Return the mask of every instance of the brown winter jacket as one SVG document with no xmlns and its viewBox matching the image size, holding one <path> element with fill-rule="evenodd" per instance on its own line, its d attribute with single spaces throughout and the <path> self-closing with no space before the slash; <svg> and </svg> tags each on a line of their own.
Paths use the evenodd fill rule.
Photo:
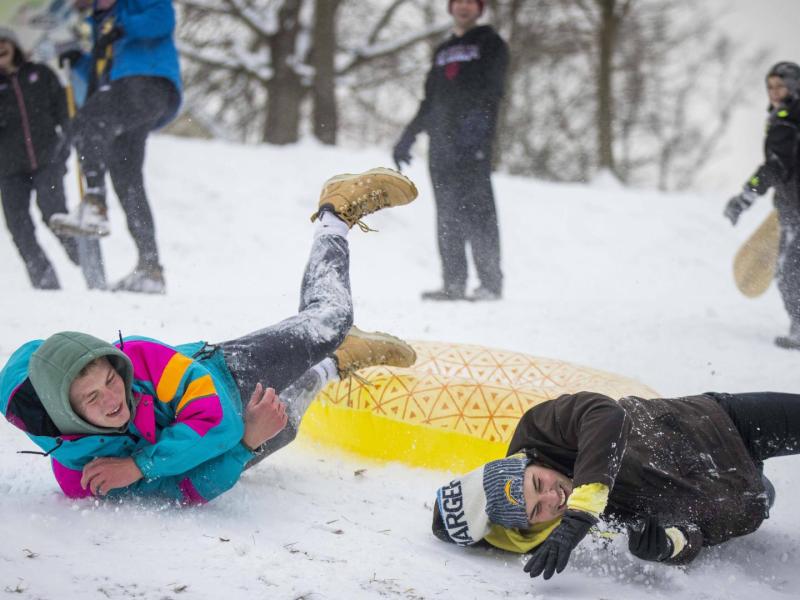
<svg viewBox="0 0 800 600">
<path fill-rule="evenodd" d="M 576 487 L 588 483 L 604 483 L 612 489 L 604 516 L 629 523 L 654 514 L 663 527 L 675 526 L 682 530 L 688 543 L 679 555 L 665 562 L 681 564 L 694 560 L 702 546 L 718 544 L 731 538 L 755 531 L 768 513 L 768 503 L 761 476 L 732 421 L 712 397 L 702 395 L 682 398 L 644 400 L 633 396 L 616 401 L 600 394 L 580 392 L 537 405 L 524 414 L 509 444 L 508 455 L 524 451 L 535 462 L 562 472 L 572 479 Z"/>
</svg>

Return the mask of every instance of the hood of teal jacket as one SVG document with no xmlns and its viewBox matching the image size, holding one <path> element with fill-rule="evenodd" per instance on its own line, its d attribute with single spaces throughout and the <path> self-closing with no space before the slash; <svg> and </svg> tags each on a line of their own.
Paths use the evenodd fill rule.
<svg viewBox="0 0 800 600">
<path fill-rule="evenodd" d="M 118 433 L 125 431 L 128 426 L 118 429 L 97 426 L 84 420 L 72 409 L 69 399 L 69 390 L 72 383 L 84 367 L 99 357 L 106 357 L 125 382 L 126 396 L 131 415 L 135 413 L 132 393 L 133 367 L 129 358 L 121 351 L 111 344 L 87 334 L 76 332 L 59 332 L 49 337 L 31 356 L 29 366 L 29 378 L 44 408 L 62 434 L 71 435 L 88 435 Z"/>
</svg>

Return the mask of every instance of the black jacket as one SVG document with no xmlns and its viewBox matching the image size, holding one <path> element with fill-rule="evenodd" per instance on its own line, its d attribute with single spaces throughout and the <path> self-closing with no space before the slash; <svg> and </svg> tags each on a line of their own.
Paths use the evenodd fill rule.
<svg viewBox="0 0 800 600">
<path fill-rule="evenodd" d="M 12 75 L 0 74 L 0 177 L 22 173 L 30 173 L 55 159 L 53 153 L 60 138 L 59 128 L 63 131 L 68 121 L 68 117 L 65 92 L 54 72 L 44 64 L 26 62 Z"/>
<path fill-rule="evenodd" d="M 769 188 L 776 188 L 776 203 L 779 209 L 784 205 L 800 209 L 800 194 L 798 194 L 798 185 L 800 178 L 800 98 L 790 98 L 787 102 L 769 110 L 764 147 L 765 161 L 745 184 L 760 195 L 766 193 Z"/>
<path fill-rule="evenodd" d="M 404 136 L 414 137 L 423 130 L 430 135 L 430 159 L 432 163 L 442 160 L 451 161 L 466 158 L 490 158 L 500 102 L 503 96 L 508 58 L 508 46 L 490 25 L 474 27 L 461 37 L 452 36 L 435 49 L 432 65 L 425 82 L 425 96 L 415 117 L 407 127 Z"/>
<path fill-rule="evenodd" d="M 662 527 L 676 526 L 683 531 L 688 543 L 681 553 L 667 562 L 684 563 L 691 561 L 704 545 L 713 545 L 756 530 L 767 515 L 768 503 L 760 473 L 728 415 L 712 397 L 702 395 L 683 398 L 642 400 L 634 397 L 623 398 L 618 402 L 600 394 L 582 392 L 539 404 L 525 413 L 510 442 L 508 455 L 524 451 L 534 461 L 563 473 L 572 479 L 575 486 L 591 483 L 605 483 L 611 489 L 605 515 L 628 524 L 651 515 L 657 516 Z"/>
</svg>

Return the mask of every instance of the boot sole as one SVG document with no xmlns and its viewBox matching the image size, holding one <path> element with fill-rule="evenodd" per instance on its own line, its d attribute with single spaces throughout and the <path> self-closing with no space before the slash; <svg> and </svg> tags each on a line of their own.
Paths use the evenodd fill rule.
<svg viewBox="0 0 800 600">
<path fill-rule="evenodd" d="M 73 237 L 102 238 L 110 235 L 110 230 L 107 229 L 99 230 L 94 229 L 90 230 L 64 224 L 50 222 L 49 226 L 55 235 L 61 235 Z"/>
<path fill-rule="evenodd" d="M 391 206 L 405 205 L 413 201 L 418 196 L 418 191 L 414 183 L 407 177 L 397 171 L 388 168 L 378 167 L 359 174 L 343 174 L 335 176 L 327 180 L 323 185 L 322 190 L 322 195 L 325 195 L 325 190 L 331 185 L 348 181 L 354 181 L 362 178 L 375 177 L 381 184 L 394 187 L 399 191 L 400 201 L 392 201 Z M 394 198 L 397 194 L 388 193 L 390 197 Z"/>
</svg>

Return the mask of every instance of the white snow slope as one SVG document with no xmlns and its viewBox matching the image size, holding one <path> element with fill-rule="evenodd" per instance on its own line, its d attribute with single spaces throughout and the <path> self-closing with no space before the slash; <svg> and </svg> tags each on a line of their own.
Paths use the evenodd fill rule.
<svg viewBox="0 0 800 600">
<path fill-rule="evenodd" d="M 687 569 L 647 564 L 628 557 L 623 536 L 606 549 L 585 540 L 564 573 L 547 582 L 527 578 L 520 557 L 495 551 L 470 551 L 441 543 L 430 534 L 431 500 L 450 474 L 381 465 L 298 442 L 246 474 L 233 490 L 202 508 L 71 501 L 60 495 L 45 458 L 15 452 L 35 447 L 15 428 L 0 424 L 0 596 L 25 599 L 162 598 L 543 598 L 612 599 L 664 598 L 791 598 L 800 587 L 800 518 L 791 494 L 800 492 L 799 458 L 776 459 L 766 466 L 779 494 L 772 516 L 756 534 L 710 549 Z M 439 274 L 432 195 L 424 161 L 419 156 L 409 174 L 418 182 L 421 197 L 414 204 L 372 216 L 368 221 L 380 233 L 351 232 L 353 288 L 358 326 L 389 331 L 407 338 L 475 343 L 565 359 L 637 378 L 667 396 L 709 391 L 797 391 L 800 354 L 774 348 L 772 337 L 789 327 L 775 288 L 756 301 L 740 297 L 732 283 L 731 260 L 738 245 L 763 217 L 770 202 L 763 198 L 734 230 L 721 214 L 725 198 L 739 187 L 737 179 L 722 196 L 671 195 L 601 186 L 557 185 L 499 175 L 495 179 L 500 216 L 506 281 L 505 300 L 488 304 L 432 304 L 420 302 L 419 291 L 437 286 Z M 32 292 L 9 235 L 0 232 L 0 362 L 24 341 L 65 329 L 85 330 L 106 339 L 138 333 L 171 342 L 229 339 L 293 314 L 313 227 L 308 221 L 323 181 L 334 173 L 360 171 L 390 161 L 381 150 L 326 149 L 307 143 L 285 149 L 244 147 L 157 137 L 151 141 L 146 172 L 169 288 L 166 297 L 88 292 L 51 235 L 41 226 L 38 234 L 61 275 L 65 292 Z M 112 279 L 126 274 L 136 260 L 120 209 L 114 201 L 111 212 L 114 234 L 104 244 Z"/>
</svg>

